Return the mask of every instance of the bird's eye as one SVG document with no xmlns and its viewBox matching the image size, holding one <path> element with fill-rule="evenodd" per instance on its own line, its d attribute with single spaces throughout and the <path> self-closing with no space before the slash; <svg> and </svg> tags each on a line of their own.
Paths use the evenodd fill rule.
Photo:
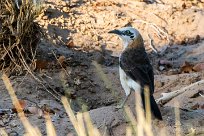
<svg viewBox="0 0 204 136">
<path fill-rule="evenodd" d="M 128 30 L 127 30 L 124 32 L 128 35 L 132 33 Z"/>
<path fill-rule="evenodd" d="M 128 36 L 132 36 L 133 34 L 134 33 L 130 32 L 130 30 L 127 30 L 123 32 L 124 34 L 124 35 Z"/>
</svg>

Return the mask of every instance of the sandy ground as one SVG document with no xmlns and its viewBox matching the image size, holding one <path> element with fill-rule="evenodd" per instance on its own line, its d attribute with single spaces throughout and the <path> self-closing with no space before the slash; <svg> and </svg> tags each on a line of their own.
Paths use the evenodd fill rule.
<svg viewBox="0 0 204 136">
<path fill-rule="evenodd" d="M 122 49 L 121 42 L 118 38 L 107 33 L 110 30 L 121 27 L 131 25 L 140 31 L 145 41 L 145 46 L 154 67 L 155 79 L 155 98 L 159 98 L 163 92 L 172 92 L 183 88 L 204 79 L 203 71 L 204 55 L 204 1 L 200 0 L 189 1 L 175 0 L 169 1 L 165 0 L 155 2 L 151 4 L 135 0 L 112 0 L 108 1 L 102 0 L 88 1 L 82 0 L 67 2 L 59 0 L 50 0 L 45 2 L 46 7 L 44 12 L 37 20 L 47 34 L 47 39 L 43 38 L 38 48 L 35 75 L 43 80 L 43 85 L 36 81 L 29 74 L 25 75 L 11 75 L 10 79 L 18 97 L 20 99 L 26 102 L 26 108 L 35 107 L 42 109 L 46 105 L 50 110 L 51 117 L 57 131 L 57 135 L 62 136 L 69 134 L 74 134 L 74 130 L 67 116 L 62 104 L 57 100 L 63 95 L 67 96 L 71 100 L 71 104 L 74 111 L 81 111 L 83 104 L 87 105 L 87 109 L 90 114 L 94 124 L 100 129 L 102 133 L 106 130 L 106 135 L 121 136 L 125 135 L 127 123 L 123 109 L 116 111 L 114 108 L 125 96 L 120 84 L 118 72 L 118 56 Z M 156 136 L 161 135 L 160 131 L 165 129 L 168 136 L 175 135 L 175 101 L 179 101 L 179 106 L 182 136 L 191 133 L 191 128 L 195 129 L 195 135 L 200 136 L 204 135 L 204 98 L 200 95 L 204 94 L 204 83 L 192 86 L 183 93 L 174 98 L 160 107 L 164 121 L 159 123 L 155 120 L 153 122 L 153 131 Z M 13 136 L 24 134 L 24 129 L 16 114 L 0 113 L 0 127 L 5 128 L 8 133 Z M 0 80 L 0 109 L 7 109 L 13 107 L 10 97 L 6 90 L 2 80 Z M 43 135 L 46 135 L 45 119 L 38 114 L 27 113 L 26 115 L 31 123 L 39 128 Z M 134 107 L 134 93 L 127 102 L 130 107 Z M 155 53 L 149 44 L 153 45 L 159 53 Z M 100 65 L 99 70 L 93 63 L 94 60 Z M 59 63 L 60 59 L 63 64 L 63 69 Z M 52 95 L 58 97 L 56 99 Z"/>
</svg>

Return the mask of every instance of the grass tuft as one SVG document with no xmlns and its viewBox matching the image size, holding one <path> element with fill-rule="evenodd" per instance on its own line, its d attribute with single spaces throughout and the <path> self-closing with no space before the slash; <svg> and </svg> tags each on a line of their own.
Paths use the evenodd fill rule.
<svg viewBox="0 0 204 136">
<path fill-rule="evenodd" d="M 28 69 L 33 61 L 36 53 L 36 48 L 39 41 L 42 35 L 42 33 L 41 29 L 35 20 L 39 15 L 42 11 L 42 8 L 38 6 L 34 6 L 32 2 L 27 0 L 23 0 L 22 3 L 18 9 L 17 5 L 14 0 L 0 0 L 0 55 L 0 70 L 3 70 L 8 73 L 17 72 L 19 73 L 23 71 Z"/>
</svg>

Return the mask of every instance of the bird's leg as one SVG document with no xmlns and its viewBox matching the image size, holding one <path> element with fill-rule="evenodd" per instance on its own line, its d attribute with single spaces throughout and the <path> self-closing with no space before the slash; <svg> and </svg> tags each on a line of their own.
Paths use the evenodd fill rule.
<svg viewBox="0 0 204 136">
<path fill-rule="evenodd" d="M 129 97 L 131 93 L 131 92 L 127 95 L 126 96 L 122 103 L 115 108 L 117 109 L 122 109 L 124 106 Z"/>
</svg>

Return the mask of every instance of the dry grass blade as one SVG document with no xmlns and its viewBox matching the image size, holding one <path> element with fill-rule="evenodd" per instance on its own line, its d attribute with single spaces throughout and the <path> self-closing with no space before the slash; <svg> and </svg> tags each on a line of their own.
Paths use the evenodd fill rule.
<svg viewBox="0 0 204 136">
<path fill-rule="evenodd" d="M 101 65 L 100 67 L 100 63 L 99 65 L 96 61 L 94 61 L 91 63 L 95 66 L 96 70 L 96 71 L 98 75 L 104 83 L 104 84 L 106 87 L 106 88 L 110 90 L 112 94 L 115 98 L 116 101 L 119 102 L 119 98 L 117 94 L 116 95 L 116 90 L 113 88 L 112 83 L 108 78 L 103 71 Z"/>
<path fill-rule="evenodd" d="M 0 128 L 0 135 L 3 136 L 8 136 L 8 135 L 4 129 L 2 128 Z"/>
<path fill-rule="evenodd" d="M 176 132 L 176 136 L 181 136 L 181 126 L 180 128 L 181 124 L 180 121 L 180 117 L 179 104 L 177 100 L 175 103 L 175 122 Z"/>
<path fill-rule="evenodd" d="M 85 125 L 86 125 L 88 135 L 91 136 L 100 136 L 100 134 L 97 128 L 93 126 L 92 121 L 91 123 L 91 119 L 88 112 L 82 113 L 78 113 L 77 115 L 77 119 L 75 116 L 73 112 L 69 103 L 65 97 L 62 97 L 62 102 L 67 113 L 75 129 L 77 134 L 80 136 L 86 136 Z M 84 117 L 84 121 L 83 119 Z"/>
<path fill-rule="evenodd" d="M 79 129 L 77 120 L 73 112 L 69 103 L 66 98 L 67 97 L 62 97 L 62 99 L 61 100 L 68 115 L 70 119 L 70 120 L 72 123 L 78 135 L 79 133 L 80 135 L 80 130 Z"/>
<path fill-rule="evenodd" d="M 57 136 L 56 133 L 54 125 L 53 125 L 49 114 L 47 114 L 45 115 L 46 125 L 47 135 L 50 136 Z"/>
<path fill-rule="evenodd" d="M 165 132 L 167 132 L 166 129 L 167 128 L 162 128 L 159 133 L 160 135 L 158 136 L 166 136 L 167 133 Z"/>
<path fill-rule="evenodd" d="M 125 111 L 132 126 L 135 132 L 136 134 L 137 132 L 137 122 L 134 116 L 129 107 L 125 107 Z"/>
<path fill-rule="evenodd" d="M 95 67 L 97 71 L 97 72 L 99 75 L 99 77 L 101 77 L 103 81 L 107 88 L 108 89 L 112 89 L 112 87 L 110 86 L 112 86 L 110 81 L 109 83 L 109 79 L 108 81 L 107 78 L 104 73 L 100 65 L 95 61 L 92 62 L 92 63 Z"/>
<path fill-rule="evenodd" d="M 79 129 L 80 136 L 86 136 L 85 125 L 84 126 L 83 114 L 82 113 L 78 113 L 76 117 L 77 117 L 77 118 Z"/>
<path fill-rule="evenodd" d="M 126 129 L 126 136 L 132 136 L 132 130 L 130 126 L 129 125 Z"/>
<path fill-rule="evenodd" d="M 140 94 L 136 93 L 138 92 L 135 93 L 136 97 L 135 100 L 136 98 L 136 108 L 137 118 L 137 122 L 134 116 L 129 107 L 125 107 L 125 111 L 132 126 L 132 127 L 136 133 L 137 136 L 143 136 L 144 134 L 144 133 L 148 136 L 153 136 L 153 134 L 151 124 L 151 116 L 150 105 L 149 94 L 149 90 L 146 86 L 145 89 L 145 98 L 146 114 L 146 119 L 144 113 L 144 112 L 141 105 L 142 105 L 141 103 L 141 99 Z M 128 135 L 130 134 L 125 134 Z"/>
<path fill-rule="evenodd" d="M 36 128 L 33 127 L 29 122 L 27 118 L 26 118 L 22 108 L 18 100 L 10 81 L 9 82 L 9 78 L 4 74 L 2 75 L 2 79 L 5 85 L 7 90 L 8 90 L 10 97 L 11 95 L 11 99 L 13 103 L 13 104 L 15 107 L 18 113 L 18 116 L 23 124 L 28 134 L 28 135 L 33 136 L 41 136 L 40 131 Z"/>
<path fill-rule="evenodd" d="M 145 108 L 146 114 L 146 121 L 148 125 L 150 125 L 151 128 L 151 115 L 150 102 L 150 96 L 149 89 L 146 85 L 144 89 L 145 93 L 144 91 L 145 95 L 145 106 L 146 110 Z"/>
<path fill-rule="evenodd" d="M 135 131 L 137 136 L 143 136 L 145 132 L 147 136 L 153 136 L 153 134 L 151 124 L 152 120 L 151 122 L 151 116 L 150 103 L 149 94 L 149 90 L 147 86 L 146 85 L 144 89 L 145 93 L 145 104 L 146 118 L 145 117 L 143 108 L 142 110 L 141 97 L 139 93 L 137 92 L 135 92 L 136 106 L 136 107 L 137 121 L 136 120 L 134 116 L 129 107 L 125 107 L 125 111 L 131 124 L 133 127 L 134 131 Z"/>
<path fill-rule="evenodd" d="M 100 136 L 100 134 L 97 128 L 93 126 L 89 115 L 87 111 L 87 113 L 78 113 L 76 117 L 75 116 L 66 98 L 64 97 L 62 97 L 62 102 L 64 105 L 66 111 L 76 131 L 79 136 L 86 136 L 87 132 L 86 134 L 85 123 L 87 127 L 87 131 L 90 136 Z M 27 133 L 24 135 L 33 136 L 41 136 L 41 134 L 39 130 L 31 125 L 26 117 L 20 104 L 10 82 L 8 77 L 4 74 L 3 74 L 2 78 L 5 85 L 11 97 L 13 104 L 17 110 L 18 116 L 23 124 Z M 50 116 L 47 114 L 46 116 L 45 114 L 47 133 L 47 135 L 52 136 L 56 136 L 56 132 L 51 120 Z M 1 129 L 1 135 L 5 136 L 8 134 L 4 131 L 6 130 Z M 83 118 L 84 116 L 84 120 Z"/>
<path fill-rule="evenodd" d="M 139 93 L 137 91 L 135 94 L 136 98 L 135 96 L 136 100 L 136 110 L 138 123 L 137 128 L 137 132 L 138 136 L 144 136 L 144 129 L 145 123 L 144 125 L 145 121 L 144 112 L 141 106 L 142 105 L 141 102 L 141 97 Z"/>
<path fill-rule="evenodd" d="M 153 136 L 151 124 L 152 122 L 151 115 L 150 100 L 150 96 L 149 87 L 147 86 L 146 85 L 144 89 L 145 93 L 144 91 L 145 95 L 145 106 L 146 110 L 145 108 L 146 114 L 146 120 L 144 129 L 147 135 L 149 136 Z"/>
<path fill-rule="evenodd" d="M 95 127 L 94 126 L 92 122 L 91 123 L 91 119 L 90 116 L 88 112 L 85 112 L 84 115 L 84 119 L 86 123 L 87 127 L 88 135 L 91 136 L 101 136 L 101 134 L 100 134 L 98 129 Z"/>
</svg>

